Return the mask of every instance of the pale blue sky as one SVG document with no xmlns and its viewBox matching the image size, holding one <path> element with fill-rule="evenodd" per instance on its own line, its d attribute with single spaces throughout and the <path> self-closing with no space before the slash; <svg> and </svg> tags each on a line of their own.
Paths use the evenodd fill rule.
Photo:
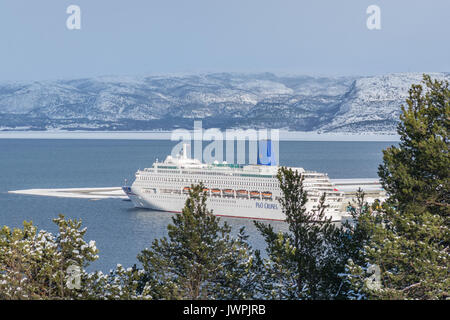
<svg viewBox="0 0 450 320">
<path fill-rule="evenodd" d="M 227 72 L 272 72 L 317 75 L 366 75 L 395 72 L 419 72 L 450 71 L 450 0 L 249 0 L 144 0 L 0 0 L 0 80 L 32 80 L 89 77 L 103 75 L 141 75 L 166 73 Z M 371 31 L 366 28 L 366 7 L 375 3 L 381 7 L 381 30 Z M 73 3 L 81 7 L 81 30 L 69 31 L 66 27 L 66 8 Z"/>
</svg>

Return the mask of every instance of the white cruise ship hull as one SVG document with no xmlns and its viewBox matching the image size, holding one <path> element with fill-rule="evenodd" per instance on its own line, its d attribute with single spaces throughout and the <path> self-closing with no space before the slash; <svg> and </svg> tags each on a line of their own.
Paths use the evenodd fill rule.
<svg viewBox="0 0 450 320">
<path fill-rule="evenodd" d="M 259 219 L 285 221 L 285 216 L 277 199 L 282 196 L 277 175 L 279 167 L 274 165 L 240 165 L 221 163 L 204 164 L 200 160 L 187 158 L 186 145 L 183 145 L 183 153 L 175 157 L 169 155 L 163 163 L 155 162 L 152 167 L 137 171 L 135 175 L 136 178 L 132 185 L 123 187 L 124 191 L 136 207 L 169 212 L 181 212 L 192 186 L 203 182 L 204 190 L 208 194 L 206 206 L 216 215 L 240 218 Z M 306 206 L 307 212 L 312 212 L 318 207 L 321 195 L 326 194 L 325 211 L 326 217 L 336 221 L 341 220 L 340 208 L 342 204 L 343 194 L 336 189 L 325 174 L 314 172 L 308 172 L 301 168 L 291 168 L 303 176 L 303 184 L 309 200 Z"/>
<path fill-rule="evenodd" d="M 210 196 L 207 200 L 207 208 L 212 211 L 214 215 L 228 217 L 281 221 L 285 221 L 285 216 L 281 209 L 280 204 L 275 200 L 240 198 L 235 197 L 231 198 Z M 136 208 L 143 208 L 153 210 L 177 213 L 181 212 L 187 199 L 187 195 L 173 194 L 158 194 L 146 193 L 144 189 L 139 189 L 131 187 L 124 187 L 123 189 L 130 199 Z M 332 218 L 332 221 L 341 221 L 341 212 L 328 210 L 325 215 Z M 313 208 L 307 205 L 306 209 L 311 212 Z"/>
</svg>

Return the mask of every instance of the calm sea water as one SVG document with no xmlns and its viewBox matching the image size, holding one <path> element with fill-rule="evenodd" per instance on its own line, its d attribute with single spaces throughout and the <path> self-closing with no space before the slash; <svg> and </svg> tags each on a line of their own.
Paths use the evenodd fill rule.
<svg viewBox="0 0 450 320">
<path fill-rule="evenodd" d="M 131 266 L 137 262 L 136 256 L 143 249 L 150 246 L 152 240 L 166 235 L 166 227 L 171 221 L 172 214 L 135 209 L 130 202 L 114 199 L 109 199 L 94 201 L 86 199 L 74 199 L 8 194 L 10 190 L 37 188 L 61 188 L 122 186 L 124 179 L 131 181 L 137 169 L 151 166 L 156 158 L 163 160 L 171 151 L 176 142 L 161 140 L 69 140 L 0 139 L 0 226 L 21 227 L 23 220 L 32 221 L 40 228 L 56 233 L 57 229 L 51 220 L 61 213 L 70 218 L 80 218 L 88 229 L 85 240 L 95 240 L 100 251 L 99 260 L 93 263 L 89 269 L 107 271 L 119 263 L 125 266 Z M 290 166 L 299 166 L 311 170 L 328 173 L 331 178 L 377 178 L 377 168 L 382 158 L 382 150 L 396 143 L 392 142 L 297 142 L 280 142 L 280 164 Z M 246 226 L 252 244 L 255 248 L 264 249 L 264 243 L 250 220 L 244 219 L 222 218 L 228 222 L 236 232 L 242 225 Z M 284 223 L 274 222 L 276 228 L 285 228 Z"/>
</svg>

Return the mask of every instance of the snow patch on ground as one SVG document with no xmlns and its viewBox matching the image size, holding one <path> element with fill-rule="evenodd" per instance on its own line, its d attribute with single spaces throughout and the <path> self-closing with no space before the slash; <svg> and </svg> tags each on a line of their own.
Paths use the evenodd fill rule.
<svg viewBox="0 0 450 320">
<path fill-rule="evenodd" d="M 42 196 L 58 197 L 67 198 L 76 198 L 97 200 L 110 198 L 123 199 L 129 199 L 120 187 L 107 187 L 105 188 L 74 188 L 52 189 L 33 189 L 21 190 L 9 191 L 8 193 L 16 194 L 20 194 Z"/>
</svg>

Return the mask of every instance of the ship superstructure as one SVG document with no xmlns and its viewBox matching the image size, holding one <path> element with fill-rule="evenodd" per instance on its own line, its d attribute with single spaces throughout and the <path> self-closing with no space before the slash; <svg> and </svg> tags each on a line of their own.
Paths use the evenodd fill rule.
<svg viewBox="0 0 450 320">
<path fill-rule="evenodd" d="M 136 207 L 169 212 L 181 212 L 187 198 L 191 186 L 203 182 L 207 196 L 207 207 L 212 210 L 214 215 L 256 219 L 277 220 L 285 220 L 285 216 L 277 199 L 282 195 L 277 177 L 278 166 L 270 165 L 241 165 L 215 162 L 211 164 L 205 164 L 198 160 L 187 157 L 186 145 L 183 145 L 183 152 L 175 157 L 168 155 L 164 162 L 155 162 L 152 167 L 136 171 L 135 180 L 131 186 L 124 186 L 123 189 Z M 308 195 L 307 210 L 316 210 L 321 194 L 326 193 L 326 215 L 331 216 L 333 221 L 341 220 L 341 214 L 340 210 L 345 195 L 337 190 L 326 174 L 304 170 L 303 168 L 291 168 L 304 175 L 304 186 Z"/>
</svg>

